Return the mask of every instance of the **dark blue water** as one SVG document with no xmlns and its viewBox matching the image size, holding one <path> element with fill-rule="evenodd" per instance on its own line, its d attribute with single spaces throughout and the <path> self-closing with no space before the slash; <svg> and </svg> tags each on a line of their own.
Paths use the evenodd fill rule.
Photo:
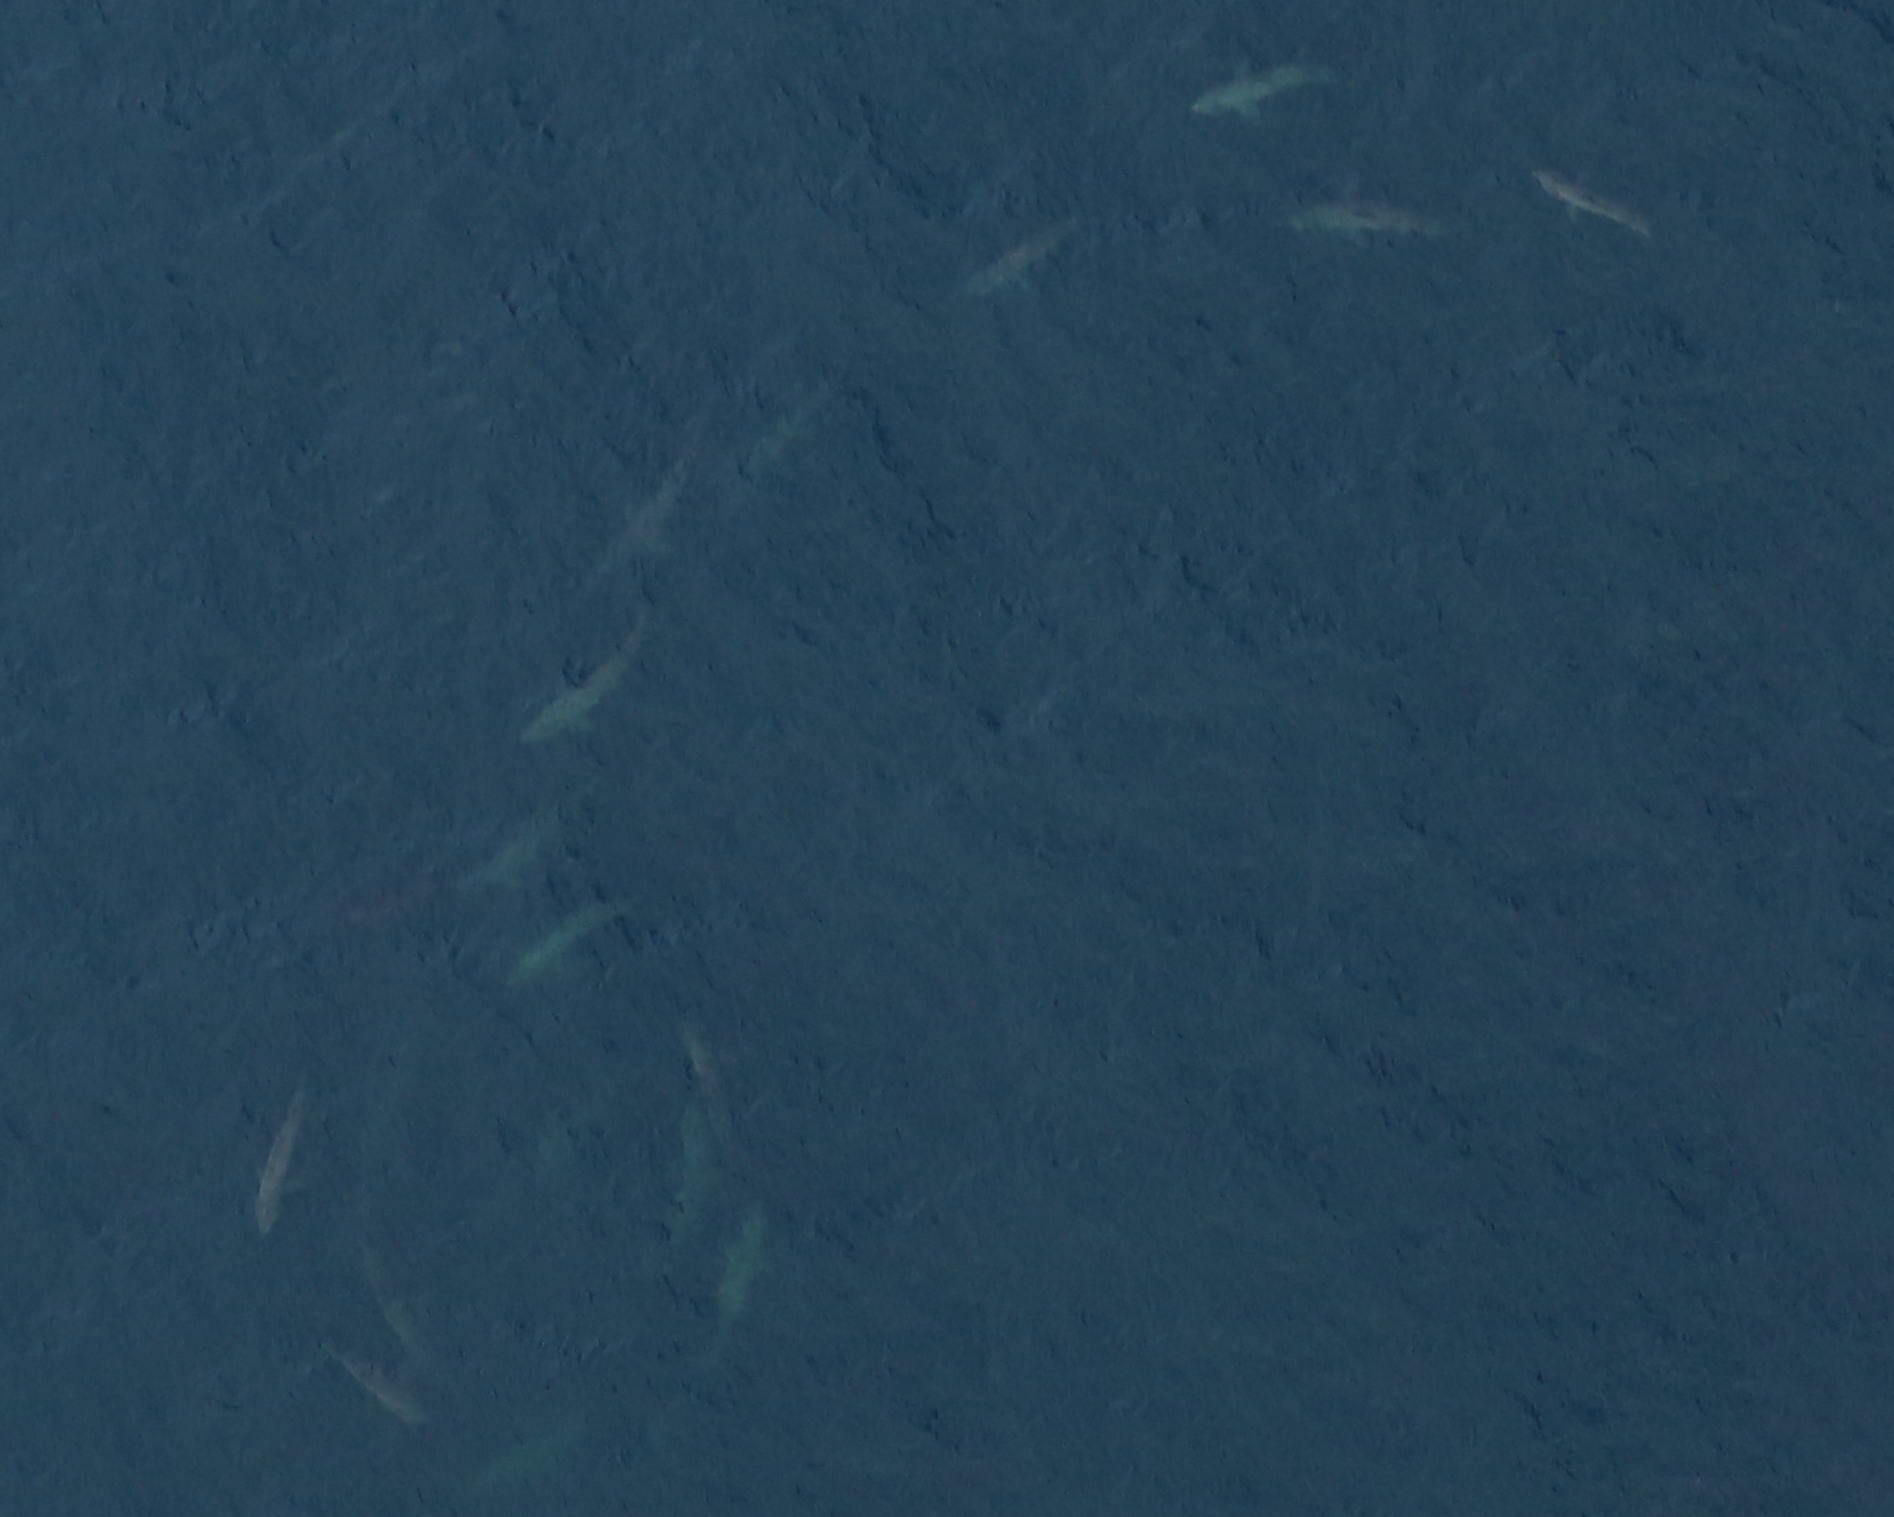
<svg viewBox="0 0 1894 1517">
<path fill-rule="evenodd" d="M 26 4 L 0 17 L 0 898 L 8 966 L 0 1002 L 0 1509 L 50 1516 L 309 1513 L 1876 1514 L 1894 1483 L 1894 951 L 1890 578 L 1894 18 L 1884 4 L 800 5 Z M 253 1219 L 258 1172 L 298 1089 L 307 1108 L 269 1235 Z M 1287 64 L 1321 75 L 1229 112 L 1192 102 Z"/>
</svg>

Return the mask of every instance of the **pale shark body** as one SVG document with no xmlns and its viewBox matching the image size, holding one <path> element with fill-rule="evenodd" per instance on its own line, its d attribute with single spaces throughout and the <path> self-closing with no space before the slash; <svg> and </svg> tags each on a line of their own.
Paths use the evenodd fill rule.
<svg viewBox="0 0 1894 1517">
<path fill-rule="evenodd" d="M 1278 94 L 1294 89 L 1330 82 L 1334 76 L 1328 70 L 1297 65 L 1283 65 L 1256 76 L 1244 76 L 1206 91 L 1192 104 L 1191 113 L 1204 116 L 1234 114 L 1253 120 L 1259 117 L 1261 103 Z"/>
</svg>

